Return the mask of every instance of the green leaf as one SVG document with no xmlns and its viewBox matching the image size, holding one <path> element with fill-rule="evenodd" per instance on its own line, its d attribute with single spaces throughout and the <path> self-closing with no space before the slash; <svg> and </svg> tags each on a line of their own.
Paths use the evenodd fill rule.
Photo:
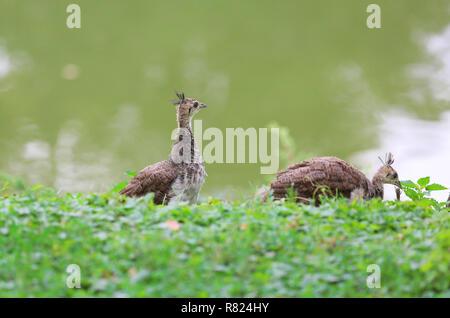
<svg viewBox="0 0 450 318">
<path fill-rule="evenodd" d="M 446 187 L 439 184 L 434 183 L 429 185 L 424 188 L 429 191 L 445 190 L 447 189 Z"/>
<path fill-rule="evenodd" d="M 417 182 L 421 187 L 425 187 L 429 182 L 430 181 L 430 177 L 428 176 L 429 177 L 424 177 L 417 180 Z"/>
<path fill-rule="evenodd" d="M 120 191 L 128 185 L 128 182 L 124 181 L 123 181 L 119 183 L 110 190 L 110 194 L 111 193 L 119 192 Z"/>
<path fill-rule="evenodd" d="M 418 199 L 419 196 L 418 193 L 411 189 L 407 188 L 406 189 L 405 187 L 404 192 L 410 199 L 414 200 Z"/>
<path fill-rule="evenodd" d="M 125 174 L 132 178 L 139 172 L 135 171 L 133 172 L 129 170 L 125 172 Z"/>
<path fill-rule="evenodd" d="M 8 188 L 9 182 L 7 182 L 9 181 L 5 182 L 3 186 L 0 190 L 0 192 L 6 191 Z"/>
<path fill-rule="evenodd" d="M 416 201 L 416 202 L 420 207 L 424 208 L 432 206 L 437 206 L 440 204 L 437 201 L 431 198 L 423 198 L 420 200 Z"/>
<path fill-rule="evenodd" d="M 403 186 L 411 188 L 419 189 L 419 188 L 415 183 L 410 180 L 403 180 L 405 181 L 400 181 L 402 185 Z"/>
<path fill-rule="evenodd" d="M 43 186 L 42 184 L 38 184 L 34 186 L 34 188 L 33 186 L 31 190 L 34 191 L 38 190 L 39 189 Z"/>
</svg>

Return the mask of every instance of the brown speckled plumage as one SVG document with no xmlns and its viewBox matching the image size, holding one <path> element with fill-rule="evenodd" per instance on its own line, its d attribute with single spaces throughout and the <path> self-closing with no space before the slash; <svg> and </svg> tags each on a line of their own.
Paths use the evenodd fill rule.
<svg viewBox="0 0 450 318">
<path fill-rule="evenodd" d="M 176 165 L 171 160 L 165 160 L 149 166 L 140 171 L 130 182 L 128 186 L 121 191 L 120 193 L 124 195 L 138 197 L 143 196 L 151 192 L 154 192 L 154 202 L 161 205 L 164 201 L 169 202 L 173 195 L 170 190 L 172 183 L 176 179 L 178 170 Z"/>
<path fill-rule="evenodd" d="M 296 164 L 292 165 L 286 169 L 279 172 L 275 181 L 271 184 L 270 188 L 273 192 L 274 199 L 280 199 L 286 197 L 291 186 L 297 195 L 297 200 L 308 204 L 312 198 L 317 199 L 321 193 L 328 196 L 333 196 L 340 194 L 347 198 L 361 198 L 368 199 L 376 197 L 383 198 L 383 183 L 391 183 L 400 187 L 397 174 L 391 166 L 393 159 L 390 153 L 371 181 L 365 177 L 365 175 L 352 165 L 339 158 L 333 157 L 318 157 L 306 160 Z"/>
<path fill-rule="evenodd" d="M 191 126 L 191 119 L 199 110 L 207 106 L 191 98 L 185 98 L 183 93 L 180 94 L 176 92 L 178 99 L 175 103 L 177 106 L 177 112 L 178 132 L 177 141 L 173 144 L 171 153 L 168 159 L 149 166 L 140 171 L 120 193 L 132 197 L 140 197 L 152 192 L 154 193 L 154 202 L 157 204 L 167 203 L 171 201 L 180 201 L 187 202 L 191 204 L 196 203 L 200 190 L 205 178 L 206 174 L 202 158 L 196 145 Z M 189 150 L 184 153 L 185 148 Z"/>
</svg>

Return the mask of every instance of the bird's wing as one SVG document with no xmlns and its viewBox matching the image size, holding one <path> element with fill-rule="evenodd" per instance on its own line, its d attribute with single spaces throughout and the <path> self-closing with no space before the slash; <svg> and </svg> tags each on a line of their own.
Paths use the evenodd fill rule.
<svg viewBox="0 0 450 318">
<path fill-rule="evenodd" d="M 154 201 L 159 204 L 170 199 L 171 186 L 177 176 L 177 172 L 176 165 L 172 162 L 168 160 L 165 160 L 149 166 L 140 171 L 120 193 L 124 195 L 137 197 L 146 195 L 146 194 L 151 192 L 155 193 Z"/>
<path fill-rule="evenodd" d="M 286 169 L 279 172 L 276 179 L 270 186 L 274 191 L 274 197 L 280 197 L 285 196 L 287 190 L 293 185 L 295 190 L 299 196 L 303 196 L 309 198 L 315 196 L 318 187 L 323 186 L 328 187 L 333 194 L 337 191 L 341 193 L 345 196 L 349 196 L 354 189 L 362 187 L 366 190 L 368 186 L 367 184 L 368 180 L 360 171 L 348 163 L 336 157 L 321 157 L 314 158 L 292 165 Z"/>
</svg>

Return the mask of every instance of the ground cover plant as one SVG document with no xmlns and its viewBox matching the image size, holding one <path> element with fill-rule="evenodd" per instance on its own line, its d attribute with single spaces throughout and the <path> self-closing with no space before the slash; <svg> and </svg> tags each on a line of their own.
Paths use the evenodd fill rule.
<svg viewBox="0 0 450 318">
<path fill-rule="evenodd" d="M 18 191 L 4 186 L 0 198 L 0 296 L 7 297 L 237 297 L 450 297 L 450 247 L 449 210 L 441 203 L 423 200 L 438 186 L 425 190 L 429 183 L 422 179 L 421 184 L 408 181 L 403 183 L 407 189 L 415 189 L 417 197 L 410 201 L 383 201 L 377 200 L 349 202 L 343 199 L 328 200 L 319 207 L 294 203 L 292 199 L 262 202 L 259 198 L 229 202 L 211 198 L 198 205 L 180 205 L 158 206 L 153 203 L 151 195 L 140 199 L 125 198 L 117 194 L 120 186 L 105 194 L 58 194 L 54 190 L 36 187 Z M 81 288 L 68 288 L 66 284 L 69 275 L 66 271 L 70 264 L 76 264 L 80 267 Z M 369 264 L 377 264 L 381 271 L 381 288 L 369 288 L 367 283 Z"/>
</svg>

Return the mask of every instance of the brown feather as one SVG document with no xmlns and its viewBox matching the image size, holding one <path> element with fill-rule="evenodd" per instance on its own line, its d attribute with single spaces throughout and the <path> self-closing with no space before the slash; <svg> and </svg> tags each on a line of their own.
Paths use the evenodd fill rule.
<svg viewBox="0 0 450 318">
<path fill-rule="evenodd" d="M 324 192 L 328 195 L 332 196 L 338 193 L 345 197 L 350 198 L 354 190 L 359 189 L 368 196 L 373 196 L 374 191 L 371 183 L 362 172 L 350 164 L 336 157 L 316 157 L 290 166 L 286 169 L 279 172 L 274 182 L 272 182 L 271 187 L 275 199 L 286 197 L 288 191 L 292 185 L 298 197 L 298 201 L 308 203 L 311 198 L 317 199 L 319 194 Z"/>
<path fill-rule="evenodd" d="M 140 171 L 120 193 L 132 197 L 141 197 L 151 192 L 155 193 L 154 200 L 155 204 L 161 204 L 169 201 L 173 195 L 171 191 L 171 186 L 178 174 L 178 166 L 169 160 L 165 160 L 149 166 Z"/>
</svg>

